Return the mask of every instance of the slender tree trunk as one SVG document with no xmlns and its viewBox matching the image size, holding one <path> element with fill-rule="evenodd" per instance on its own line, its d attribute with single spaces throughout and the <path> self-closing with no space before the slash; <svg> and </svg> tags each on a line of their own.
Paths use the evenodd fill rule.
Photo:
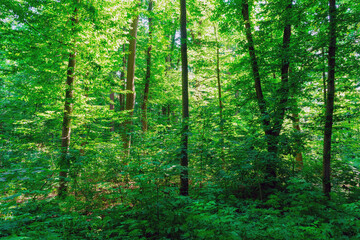
<svg viewBox="0 0 360 240">
<path fill-rule="evenodd" d="M 167 114 L 167 105 L 165 105 L 161 107 L 161 114 L 162 116 L 166 116 Z"/>
<path fill-rule="evenodd" d="M 332 135 L 333 115 L 334 108 L 335 88 L 335 70 L 336 62 L 335 64 L 336 46 L 336 0 L 329 0 L 329 15 L 330 19 L 329 32 L 330 38 L 329 42 L 328 69 L 327 94 L 326 110 L 325 119 L 324 137 L 323 160 L 323 191 L 326 196 L 330 199 L 331 185 L 330 179 L 331 169 L 331 164 L 330 166 L 331 158 L 331 139 Z"/>
<path fill-rule="evenodd" d="M 180 195 L 184 196 L 188 195 L 189 182 L 188 169 L 188 145 L 189 123 L 189 106 L 188 83 L 188 70 L 187 47 L 187 40 L 186 17 L 186 0 L 180 0 L 181 10 L 180 20 L 181 22 L 181 51 L 182 73 L 182 116 L 183 120 L 182 124 L 181 141 L 181 159 L 180 164 L 182 168 L 180 176 Z"/>
<path fill-rule="evenodd" d="M 171 124 L 171 106 L 169 103 L 167 106 L 167 111 L 168 123 Z"/>
<path fill-rule="evenodd" d="M 110 105 L 110 111 L 114 111 L 114 93 L 111 88 L 110 93 L 110 102 L 111 100 Z M 111 125 L 110 132 L 114 132 L 115 128 L 114 123 L 112 120 Z"/>
<path fill-rule="evenodd" d="M 173 33 L 168 37 L 170 42 L 169 45 L 168 50 L 169 48 L 169 53 L 166 57 L 167 68 L 166 70 L 168 71 L 173 68 L 172 59 L 172 53 L 174 49 L 176 34 L 176 29 L 174 29 Z"/>
<path fill-rule="evenodd" d="M 123 54 L 122 68 L 120 74 L 120 84 L 121 90 L 125 90 L 126 88 L 125 76 L 126 68 L 126 61 L 125 48 L 125 44 L 123 44 L 123 51 L 122 49 L 124 56 Z M 119 95 L 119 99 L 120 111 L 126 110 L 125 109 L 125 94 L 121 93 Z"/>
<path fill-rule="evenodd" d="M 325 57 L 325 51 L 323 47 L 322 49 L 322 53 L 324 61 L 324 67 L 322 72 L 323 84 L 324 104 L 326 104 L 327 100 L 326 101 L 327 97 L 327 91 L 326 87 L 327 89 L 326 78 L 326 70 L 325 63 L 326 65 L 325 60 L 326 62 Z"/>
<path fill-rule="evenodd" d="M 252 35 L 249 14 L 249 9 L 248 2 L 249 1 L 245 0 L 243 2 L 242 9 L 242 13 L 245 24 L 245 28 L 246 36 L 248 44 L 248 49 L 250 57 L 252 70 L 254 79 L 254 82 L 256 93 L 258 104 L 260 111 L 262 120 L 262 124 L 266 135 L 271 134 L 271 129 L 270 122 L 266 116 L 267 114 L 266 103 L 264 99 L 261 85 L 261 81 L 260 77 L 259 68 L 256 55 L 254 43 Z"/>
<path fill-rule="evenodd" d="M 174 28 L 172 35 L 170 40 L 171 40 L 170 48 L 170 52 L 168 56 L 169 56 L 170 67 L 171 68 L 169 69 L 174 68 L 177 66 L 173 63 L 172 58 L 172 54 L 174 50 L 176 37 L 176 28 Z"/>
<path fill-rule="evenodd" d="M 147 105 L 148 101 L 149 89 L 151 74 L 151 60 L 152 40 L 152 18 L 150 17 L 148 18 L 149 26 L 149 45 L 147 51 L 147 67 L 146 72 L 145 83 L 143 101 L 142 108 L 141 106 L 142 112 L 142 120 L 141 118 L 142 126 L 142 131 L 145 132 L 148 130 L 147 111 Z M 148 12 L 151 14 L 152 10 L 153 1 L 149 0 Z"/>
<path fill-rule="evenodd" d="M 271 134 L 268 135 L 268 152 L 272 153 L 274 158 L 278 158 L 278 150 L 279 136 L 281 131 L 285 116 L 285 112 L 288 104 L 289 92 L 289 82 L 290 50 L 291 28 L 290 20 L 291 16 L 292 0 L 288 0 L 288 4 L 285 10 L 285 19 L 284 19 L 286 23 L 284 27 L 283 34 L 282 56 L 281 73 L 281 85 L 277 94 L 280 97 L 279 102 L 272 121 L 272 125 Z M 276 171 L 273 166 L 268 167 L 271 176 L 276 177 Z"/>
<path fill-rule="evenodd" d="M 301 131 L 300 124 L 300 120 L 298 112 L 297 111 L 292 114 L 293 122 L 293 127 L 299 134 Z M 295 154 L 296 166 L 296 167 L 298 170 L 302 170 L 303 166 L 303 158 L 302 154 L 298 149 Z M 297 146 L 300 146 L 300 142 L 298 140 L 297 142 Z"/>
<path fill-rule="evenodd" d="M 176 29 L 174 29 L 173 32 L 173 34 L 169 36 L 169 41 L 170 41 L 168 49 L 169 49 L 169 53 L 166 57 L 165 61 L 167 66 L 165 73 L 165 77 L 166 77 L 169 71 L 174 67 L 172 61 L 172 53 L 174 49 L 176 34 Z M 162 106 L 162 113 L 165 117 L 166 113 L 167 115 L 169 123 L 170 125 L 171 123 L 171 104 L 168 102 Z"/>
<path fill-rule="evenodd" d="M 283 36 L 283 43 L 282 48 L 283 54 L 282 54 L 281 77 L 281 86 L 278 92 L 280 99 L 277 110 L 274 117 L 273 130 L 275 136 L 279 136 L 281 131 L 284 120 L 285 112 L 287 106 L 289 95 L 289 72 L 290 60 L 289 62 L 290 54 L 290 48 L 291 26 L 288 22 L 284 27 Z M 289 11 L 292 7 L 292 0 L 290 0 L 289 4 L 286 8 L 286 11 L 287 17 L 286 21 L 289 22 L 289 16 L 291 15 Z"/>
<path fill-rule="evenodd" d="M 130 148 L 131 144 L 131 135 L 130 135 L 132 124 L 132 120 L 133 112 L 135 104 L 135 84 L 134 86 L 135 68 L 136 47 L 137 29 L 139 17 L 140 16 L 136 16 L 133 20 L 131 27 L 130 35 L 131 37 L 129 47 L 129 52 L 127 70 L 127 75 L 126 90 L 128 91 L 126 94 L 126 101 L 125 108 L 128 112 L 127 118 L 124 124 L 123 142 L 123 146 L 125 150 L 129 153 Z"/>
<path fill-rule="evenodd" d="M 222 94 L 221 87 L 220 68 L 220 55 L 219 50 L 220 52 L 220 46 L 218 40 L 216 26 L 215 28 L 216 46 L 216 59 L 217 63 L 216 67 L 217 77 L 218 93 L 219 105 L 220 123 L 220 127 L 222 132 L 223 132 L 223 113 Z"/>
<path fill-rule="evenodd" d="M 75 78 L 76 56 L 76 45 L 70 54 L 68 63 L 67 74 L 66 86 L 65 97 L 64 111 L 62 127 L 61 146 L 61 157 L 59 163 L 60 170 L 59 175 L 59 182 L 58 197 L 62 198 L 66 197 L 67 193 L 67 182 L 68 172 L 70 168 L 70 160 L 69 153 L 71 132 L 72 122 L 73 104 L 74 96 L 73 85 Z M 72 21 L 72 25 L 74 26 L 78 23 L 77 12 L 77 8 L 75 8 L 74 13 L 74 17 Z M 75 1 L 78 2 L 78 0 Z"/>
<path fill-rule="evenodd" d="M 252 70 L 254 79 L 254 84 L 257 98 L 258 106 L 260 110 L 262 125 L 263 129 L 265 133 L 265 138 L 268 146 L 267 147 L 268 152 L 277 155 L 277 138 L 274 134 L 272 130 L 270 121 L 268 116 L 266 104 L 263 94 L 262 89 L 258 63 L 257 61 L 254 43 L 252 35 L 249 14 L 249 10 L 248 1 L 244 0 L 242 7 L 242 13 L 245 24 L 245 31 L 248 44 L 248 49 L 250 57 Z M 274 166 L 273 161 L 267 161 L 265 167 L 267 175 L 265 181 L 267 182 L 265 188 L 273 188 L 275 184 L 276 174 L 276 166 Z"/>
<path fill-rule="evenodd" d="M 168 46 L 169 52 L 167 56 L 165 58 L 166 67 L 165 76 L 166 76 L 168 71 L 171 69 L 171 41 L 172 37 L 171 35 L 167 35 L 167 38 L 171 39 L 170 40 L 170 44 Z"/>
<path fill-rule="evenodd" d="M 223 163 L 225 159 L 224 146 L 224 129 L 223 110 L 221 85 L 220 70 L 220 45 L 218 41 L 218 36 L 216 26 L 214 26 L 215 35 L 216 47 L 216 63 L 217 81 L 218 91 L 219 107 L 220 127 L 221 137 L 220 141 L 221 147 L 221 156 Z"/>
</svg>

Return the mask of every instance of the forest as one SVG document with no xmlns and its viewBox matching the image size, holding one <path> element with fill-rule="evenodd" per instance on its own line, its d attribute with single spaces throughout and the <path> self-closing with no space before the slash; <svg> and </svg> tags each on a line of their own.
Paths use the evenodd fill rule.
<svg viewBox="0 0 360 240">
<path fill-rule="evenodd" d="M 206 240 L 269 239 L 360 239 L 360 1 L 339 0 L 50 0 L 0 0 L 0 238 L 5 240 L 40 239 L 202 239 Z"/>
</svg>

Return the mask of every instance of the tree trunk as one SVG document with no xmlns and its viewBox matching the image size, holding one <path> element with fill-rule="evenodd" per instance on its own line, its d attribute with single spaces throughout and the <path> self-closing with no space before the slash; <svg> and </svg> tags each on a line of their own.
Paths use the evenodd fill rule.
<svg viewBox="0 0 360 240">
<path fill-rule="evenodd" d="M 283 43 L 282 49 L 283 53 L 281 69 L 281 86 L 278 92 L 280 96 L 278 107 L 275 111 L 275 115 L 271 118 L 272 124 L 270 120 L 265 100 L 263 95 L 259 70 L 254 43 L 251 30 L 249 11 L 248 0 L 244 0 L 242 6 L 242 13 L 245 24 L 245 30 L 253 75 L 258 104 L 260 111 L 263 129 L 265 133 L 265 137 L 267 144 L 267 150 L 272 155 L 266 163 L 265 170 L 267 174 L 266 185 L 269 188 L 274 187 L 276 182 L 276 163 L 275 161 L 278 155 L 278 137 L 281 131 L 288 99 L 289 86 L 288 82 L 289 74 L 289 53 L 291 30 L 291 24 L 286 24 L 284 28 Z M 291 0 L 286 8 L 287 18 L 292 5 Z M 287 23 L 290 19 L 286 19 Z"/>
<path fill-rule="evenodd" d="M 267 135 L 271 133 L 271 129 L 270 122 L 266 116 L 267 114 L 266 103 L 264 99 L 262 90 L 258 64 L 255 49 L 254 43 L 252 35 L 249 14 L 249 10 L 248 1 L 244 0 L 242 6 L 242 12 L 243 18 L 245 22 L 245 28 L 246 36 L 248 44 L 248 49 L 250 57 L 252 70 L 254 79 L 254 82 L 256 93 L 258 104 L 260 110 L 262 121 L 263 128 L 265 132 L 266 136 Z"/>
<path fill-rule="evenodd" d="M 331 142 L 333 119 L 334 104 L 335 92 L 335 70 L 336 62 L 335 64 L 336 44 L 336 0 L 329 0 L 329 15 L 330 19 L 329 32 L 330 37 L 329 44 L 328 67 L 327 95 L 326 109 L 325 118 L 324 139 L 323 156 L 323 191 L 326 196 L 330 199 L 331 185 L 330 181 L 331 167 L 330 163 L 331 159 Z"/>
<path fill-rule="evenodd" d="M 182 119 L 181 144 L 181 159 L 180 164 L 182 168 L 180 176 L 180 195 L 184 196 L 188 195 L 189 182 L 188 171 L 188 145 L 189 123 L 189 105 L 188 82 L 188 70 L 187 47 L 187 40 L 186 17 L 186 0 L 180 0 L 181 10 L 180 18 L 181 24 L 181 51 L 182 73 Z"/>
<path fill-rule="evenodd" d="M 168 36 L 169 40 L 169 45 L 168 50 L 169 48 L 169 53 L 166 57 L 167 68 L 165 69 L 168 71 L 174 67 L 172 63 L 172 53 L 174 49 L 175 42 L 176 36 L 176 29 L 174 29 L 172 34 Z"/>
<path fill-rule="evenodd" d="M 326 101 L 327 97 L 327 89 L 325 88 L 327 88 L 326 84 L 327 86 L 326 81 L 326 69 L 325 64 L 326 66 L 325 60 L 326 62 L 325 57 L 325 51 L 323 47 L 322 49 L 322 53 L 324 61 L 324 67 L 322 72 L 323 84 L 323 91 L 324 104 L 326 104 L 327 100 Z"/>
<path fill-rule="evenodd" d="M 221 140 L 220 138 L 221 150 L 221 157 L 223 162 L 225 161 L 224 144 L 224 129 L 223 110 L 221 85 L 220 70 L 220 45 L 218 41 L 218 38 L 216 26 L 214 26 L 215 35 L 216 47 L 216 64 L 217 82 L 218 90 L 219 108 L 220 126 Z"/>
<path fill-rule="evenodd" d="M 169 47 L 168 45 L 169 52 L 165 59 L 166 65 L 165 77 L 167 76 L 169 71 L 173 68 L 174 68 L 172 61 L 172 53 L 174 49 L 175 43 L 176 33 L 176 29 L 174 29 L 173 32 L 173 34 L 169 36 Z M 167 115 L 169 125 L 170 123 L 171 125 L 171 104 L 170 102 L 166 102 L 162 107 L 162 115 Z"/>
<path fill-rule="evenodd" d="M 278 106 L 278 108 L 275 113 L 273 127 L 273 131 L 275 136 L 279 136 L 281 131 L 284 120 L 285 112 L 287 105 L 288 101 L 289 89 L 289 72 L 290 60 L 289 62 L 290 54 L 290 45 L 291 29 L 291 25 L 288 23 L 284 25 L 283 37 L 282 54 L 281 77 L 281 86 L 278 92 L 280 99 Z M 292 0 L 290 0 L 289 5 L 285 8 L 286 17 L 285 21 L 289 23 L 290 15 L 290 11 L 292 7 Z"/>
<path fill-rule="evenodd" d="M 142 131 L 145 132 L 148 130 L 147 111 L 147 105 L 148 101 L 149 89 L 151 74 L 151 60 L 152 40 L 152 18 L 150 17 L 148 18 L 149 26 L 149 45 L 148 47 L 146 61 L 147 59 L 147 67 L 146 72 L 145 83 L 143 101 L 142 108 L 141 106 L 142 112 L 142 116 L 141 120 L 142 124 Z M 151 14 L 152 10 L 153 1 L 149 0 L 148 12 Z"/>
<path fill-rule="evenodd" d="M 132 124 L 132 120 L 133 112 L 135 104 L 135 87 L 134 83 L 135 69 L 136 46 L 137 30 L 139 16 L 136 16 L 133 21 L 131 25 L 131 29 L 130 34 L 131 37 L 129 45 L 129 52 L 127 69 L 127 73 L 126 90 L 128 91 L 126 94 L 126 101 L 125 108 L 128 112 L 124 125 L 123 142 L 123 146 L 129 155 L 131 143 L 131 135 L 130 135 Z"/>
<path fill-rule="evenodd" d="M 73 102 L 74 98 L 73 93 L 73 85 L 75 78 L 76 56 L 76 45 L 70 54 L 68 63 L 67 74 L 66 86 L 65 97 L 64 111 L 62 127 L 61 146 L 61 157 L 59 163 L 60 170 L 59 175 L 59 183 L 58 196 L 61 198 L 65 198 L 67 194 L 67 182 L 68 172 L 70 168 L 70 155 L 69 157 L 70 148 L 69 150 L 70 145 L 71 129 L 72 125 L 71 124 L 73 109 Z M 72 23 L 73 27 L 78 23 L 77 12 L 77 8 L 75 8 L 74 13 L 74 18 L 72 18 Z M 78 3 L 78 0 L 75 1 Z"/>
<path fill-rule="evenodd" d="M 110 93 L 110 111 L 114 111 L 114 93 L 111 88 Z M 114 132 L 115 128 L 114 126 L 114 122 L 112 120 L 111 125 L 110 132 Z"/>
<path fill-rule="evenodd" d="M 126 86 L 125 78 L 126 66 L 126 61 L 125 48 L 125 44 L 123 44 L 123 51 L 122 49 L 124 56 L 123 54 L 122 69 L 120 71 L 120 86 L 121 90 L 125 90 Z M 121 93 L 119 95 L 119 99 L 120 111 L 126 110 L 125 109 L 125 94 Z"/>
<path fill-rule="evenodd" d="M 293 128 L 299 133 L 301 132 L 300 123 L 299 113 L 295 112 L 292 114 L 293 122 Z M 298 149 L 295 154 L 296 166 L 296 167 L 298 170 L 302 170 L 303 168 L 303 158 L 302 154 Z M 297 144 L 298 148 L 300 146 L 300 142 L 298 141 L 297 140 Z"/>
<path fill-rule="evenodd" d="M 252 35 L 249 14 L 249 10 L 248 1 L 244 0 L 242 6 L 242 13 L 245 24 L 245 31 L 248 44 L 248 49 L 250 57 L 252 70 L 254 79 L 254 84 L 256 92 L 257 100 L 261 115 L 262 127 L 265 133 L 265 138 L 268 146 L 267 147 L 268 152 L 277 155 L 277 144 L 276 142 L 277 138 L 274 134 L 271 128 L 271 124 L 268 116 L 266 104 L 263 94 L 261 84 L 258 62 L 257 61 L 254 43 Z M 265 170 L 267 175 L 265 180 L 269 186 L 263 186 L 266 188 L 272 188 L 274 184 L 272 184 L 276 178 L 276 166 L 274 166 L 273 161 L 267 161 L 266 163 Z"/>
</svg>

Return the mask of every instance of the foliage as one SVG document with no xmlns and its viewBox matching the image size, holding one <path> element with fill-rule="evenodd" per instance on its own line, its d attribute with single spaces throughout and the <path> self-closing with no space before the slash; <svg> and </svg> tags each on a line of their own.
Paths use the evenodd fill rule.
<svg viewBox="0 0 360 240">
<path fill-rule="evenodd" d="M 353 239 L 359 238 L 360 208 L 358 203 L 348 203 L 343 200 L 339 202 L 334 201 L 326 203 L 324 196 L 309 183 L 299 178 L 294 178 L 289 181 L 286 192 L 279 193 L 269 196 L 267 202 L 255 200 L 250 201 L 238 199 L 233 195 L 227 196 L 219 196 L 216 201 L 212 200 L 205 196 L 194 199 L 165 194 L 154 197 L 154 193 L 146 192 L 141 195 L 137 194 L 139 203 L 132 206 L 122 204 L 102 209 L 93 209 L 89 212 L 77 212 L 70 209 L 74 207 L 71 198 L 60 204 L 54 200 L 29 201 L 28 203 L 12 208 L 2 212 L 1 234 L 8 239 L 32 239 L 38 238 L 51 239 L 102 239 L 106 238 L 123 239 L 255 239 L 263 238 L 280 239 Z"/>
<path fill-rule="evenodd" d="M 5 239 L 314 239 L 360 239 L 359 170 L 360 162 L 359 85 L 360 67 L 359 55 L 360 5 L 355 1 L 337 0 L 338 21 L 336 67 L 336 93 L 332 145 L 332 187 L 331 200 L 323 196 L 321 189 L 325 87 L 327 79 L 328 37 L 328 5 L 326 1 L 295 0 L 289 15 L 284 15 L 285 1 L 249 1 L 251 25 L 265 100 L 268 108 L 265 115 L 259 114 L 242 12 L 243 0 L 205 0 L 187 1 L 190 114 L 189 153 L 190 197 L 179 197 L 181 113 L 180 5 L 176 0 L 155 0 L 152 13 L 147 11 L 148 1 L 77 0 L 5 0 L 0 3 L 0 167 L 0 238 Z M 69 54 L 77 51 L 75 74 L 71 139 L 66 160 L 70 161 L 67 198 L 57 198 L 59 183 L 59 160 L 62 155 L 61 138 Z M 131 21 L 138 13 L 140 17 L 138 30 L 135 73 L 136 99 L 131 129 L 123 128 L 128 116 L 120 100 L 125 94 L 126 61 Z M 289 96 L 275 154 L 268 151 L 268 142 L 261 124 L 262 119 L 275 119 L 281 92 L 281 60 L 284 55 L 290 61 Z M 141 109 L 147 64 L 147 50 L 151 43 L 152 58 L 148 109 L 148 132 L 141 131 Z M 283 31 L 285 24 L 292 24 L 292 33 L 288 53 L 283 50 Z M 275 164 L 276 186 L 269 188 L 268 163 Z M 129 153 L 123 149 L 123 134 L 131 136 L 132 143 Z M 148 16 L 153 18 L 152 43 L 149 38 Z M 219 68 L 222 109 L 219 105 L 217 64 Z M 77 12 L 80 23 L 74 27 L 72 16 Z M 302 166 L 297 161 L 298 153 L 302 156 Z"/>
</svg>

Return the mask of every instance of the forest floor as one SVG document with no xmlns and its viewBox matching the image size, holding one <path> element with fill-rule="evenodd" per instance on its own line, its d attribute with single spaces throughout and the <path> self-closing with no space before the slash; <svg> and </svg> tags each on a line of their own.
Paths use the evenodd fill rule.
<svg viewBox="0 0 360 240">
<path fill-rule="evenodd" d="M 64 200 L 58 200 L 53 191 L 47 198 L 30 198 L 22 196 L 15 196 L 1 203 L 0 235 L 4 240 L 27 239 L 202 239 L 360 239 L 360 203 L 355 200 L 358 196 L 359 190 L 348 192 L 341 191 L 332 194 L 332 200 L 326 199 L 321 192 L 311 184 L 301 179 L 293 178 L 284 191 L 272 193 L 266 200 L 244 199 L 230 193 L 223 189 L 209 186 L 197 189 L 191 193 L 191 197 L 178 196 L 175 187 L 168 187 L 167 190 L 134 184 L 126 185 L 131 187 L 118 186 L 110 188 L 98 187 L 95 192 L 82 192 L 78 190 L 77 195 L 71 194 Z"/>
</svg>

